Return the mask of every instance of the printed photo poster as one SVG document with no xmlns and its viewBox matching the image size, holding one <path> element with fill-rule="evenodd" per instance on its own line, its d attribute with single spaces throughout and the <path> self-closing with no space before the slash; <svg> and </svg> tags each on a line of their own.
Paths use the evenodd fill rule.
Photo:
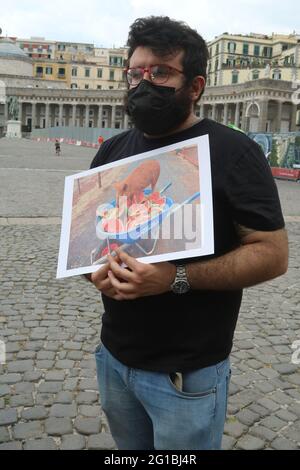
<svg viewBox="0 0 300 470">
<path fill-rule="evenodd" d="M 58 278 L 94 272 L 106 263 L 108 253 L 114 253 L 115 248 L 120 248 L 144 264 L 183 259 L 187 263 L 189 258 L 212 254 L 214 249 L 212 191 L 209 140 L 208 135 L 199 137 L 147 152 L 66 177 L 65 182 L 62 223 L 57 273 Z"/>
</svg>

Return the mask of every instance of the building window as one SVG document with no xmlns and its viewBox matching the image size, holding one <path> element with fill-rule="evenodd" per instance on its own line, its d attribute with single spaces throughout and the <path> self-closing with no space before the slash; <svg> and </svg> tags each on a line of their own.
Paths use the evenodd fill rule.
<svg viewBox="0 0 300 470">
<path fill-rule="evenodd" d="M 43 67 L 38 66 L 37 68 L 36 66 L 36 73 L 39 74 L 43 74 Z"/>
<path fill-rule="evenodd" d="M 214 86 L 217 86 L 217 74 L 214 79 Z"/>
<path fill-rule="evenodd" d="M 274 70 L 273 74 L 272 75 L 272 79 L 276 80 L 280 80 L 281 78 L 281 71 L 279 70 Z"/>
<path fill-rule="evenodd" d="M 219 54 L 219 44 L 217 44 L 216 47 L 216 55 Z"/>
<path fill-rule="evenodd" d="M 243 53 L 244 55 L 248 55 L 249 53 L 249 44 L 245 43 L 243 45 Z"/>
<path fill-rule="evenodd" d="M 237 84 L 238 82 L 238 73 L 234 72 L 233 74 L 232 72 L 232 84 Z"/>
<path fill-rule="evenodd" d="M 227 65 L 231 67 L 234 67 L 235 65 L 235 59 L 231 57 L 229 58 L 227 58 Z"/>
<path fill-rule="evenodd" d="M 53 71 L 53 68 L 51 67 L 46 67 L 45 72 L 47 75 L 52 75 Z"/>
<path fill-rule="evenodd" d="M 72 76 L 77 77 L 77 68 L 72 68 Z"/>
<path fill-rule="evenodd" d="M 110 56 L 109 60 L 109 64 L 112 66 L 123 66 L 123 58 L 119 56 Z"/>
<path fill-rule="evenodd" d="M 282 52 L 288 49 L 288 45 L 287 44 L 283 44 L 282 47 Z"/>
<path fill-rule="evenodd" d="M 63 78 L 65 77 L 65 68 L 59 68 L 58 71 L 58 77 Z"/>
<path fill-rule="evenodd" d="M 272 56 L 272 47 L 264 47 L 263 50 L 263 56 L 269 58 L 273 57 Z"/>
<path fill-rule="evenodd" d="M 97 89 L 102 89 L 102 85 L 97 85 Z"/>
<path fill-rule="evenodd" d="M 211 84 L 211 79 L 212 78 L 208 77 L 207 82 L 207 86 L 210 86 Z"/>
<path fill-rule="evenodd" d="M 64 44 L 58 44 L 58 50 L 61 51 L 65 51 L 66 47 Z"/>
<path fill-rule="evenodd" d="M 90 69 L 89 68 L 85 68 L 85 77 L 90 77 Z"/>
<path fill-rule="evenodd" d="M 111 90 L 115 88 L 113 86 L 109 86 L 110 91 Z"/>
<path fill-rule="evenodd" d="M 72 83 L 71 86 L 72 89 L 74 89 L 78 88 L 76 83 Z"/>
<path fill-rule="evenodd" d="M 258 45 L 254 45 L 254 56 L 259 56 L 260 54 L 260 46 Z"/>
<path fill-rule="evenodd" d="M 114 70 L 110 70 L 109 76 L 109 80 L 115 80 L 114 74 Z"/>
<path fill-rule="evenodd" d="M 102 78 L 102 75 L 103 71 L 100 67 L 100 69 L 97 69 L 97 76 L 98 78 Z"/>
<path fill-rule="evenodd" d="M 215 70 L 218 70 L 219 65 L 219 61 L 220 60 L 216 59 L 215 64 Z"/>
<path fill-rule="evenodd" d="M 253 70 L 252 76 L 252 80 L 260 79 L 259 78 L 259 71 L 255 70 L 254 72 Z"/>
<path fill-rule="evenodd" d="M 89 89 L 89 84 L 85 84 L 85 89 Z"/>
<path fill-rule="evenodd" d="M 236 49 L 236 43 L 232 42 L 228 42 L 228 52 L 231 53 L 235 53 Z"/>
</svg>

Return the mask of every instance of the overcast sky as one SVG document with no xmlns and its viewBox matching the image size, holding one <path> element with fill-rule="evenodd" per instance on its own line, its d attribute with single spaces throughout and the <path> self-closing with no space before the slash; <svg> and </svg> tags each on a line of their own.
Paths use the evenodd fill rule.
<svg viewBox="0 0 300 470">
<path fill-rule="evenodd" d="M 175 19 L 184 21 L 197 30 L 207 41 L 224 32 L 245 34 L 251 32 L 271 34 L 272 32 L 285 33 L 300 32 L 300 2 L 296 0 L 240 0 L 236 1 L 228 0 L 117 0 L 51 0 L 47 1 L 35 0 L 0 0 L 0 26 L 4 35 L 26 38 L 33 36 L 42 36 L 49 40 L 85 42 L 93 43 L 97 46 L 110 47 L 116 47 L 125 45 L 129 27 L 136 18 L 151 15 L 167 15 Z"/>
</svg>

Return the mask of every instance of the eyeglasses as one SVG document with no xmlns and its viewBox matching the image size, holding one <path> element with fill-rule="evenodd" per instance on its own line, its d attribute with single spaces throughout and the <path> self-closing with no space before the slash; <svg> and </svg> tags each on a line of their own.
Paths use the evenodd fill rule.
<svg viewBox="0 0 300 470">
<path fill-rule="evenodd" d="M 148 72 L 151 82 L 159 85 L 167 82 L 172 72 L 175 71 L 179 73 L 184 74 L 184 72 L 168 65 L 162 64 L 152 65 L 148 68 L 138 67 L 129 68 L 125 69 L 126 77 L 129 85 L 133 86 L 137 86 L 143 79 L 145 72 Z"/>
</svg>

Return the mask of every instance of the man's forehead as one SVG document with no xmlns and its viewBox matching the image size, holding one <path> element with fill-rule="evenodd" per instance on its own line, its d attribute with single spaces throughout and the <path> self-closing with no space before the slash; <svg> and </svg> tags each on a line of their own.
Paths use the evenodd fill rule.
<svg viewBox="0 0 300 470">
<path fill-rule="evenodd" d="M 184 52 L 182 49 L 176 50 L 169 54 L 163 54 L 163 55 L 153 52 L 150 47 L 139 46 L 135 50 L 130 59 L 130 66 L 143 66 L 143 67 L 160 63 L 166 63 L 172 65 L 181 65 Z"/>
</svg>

